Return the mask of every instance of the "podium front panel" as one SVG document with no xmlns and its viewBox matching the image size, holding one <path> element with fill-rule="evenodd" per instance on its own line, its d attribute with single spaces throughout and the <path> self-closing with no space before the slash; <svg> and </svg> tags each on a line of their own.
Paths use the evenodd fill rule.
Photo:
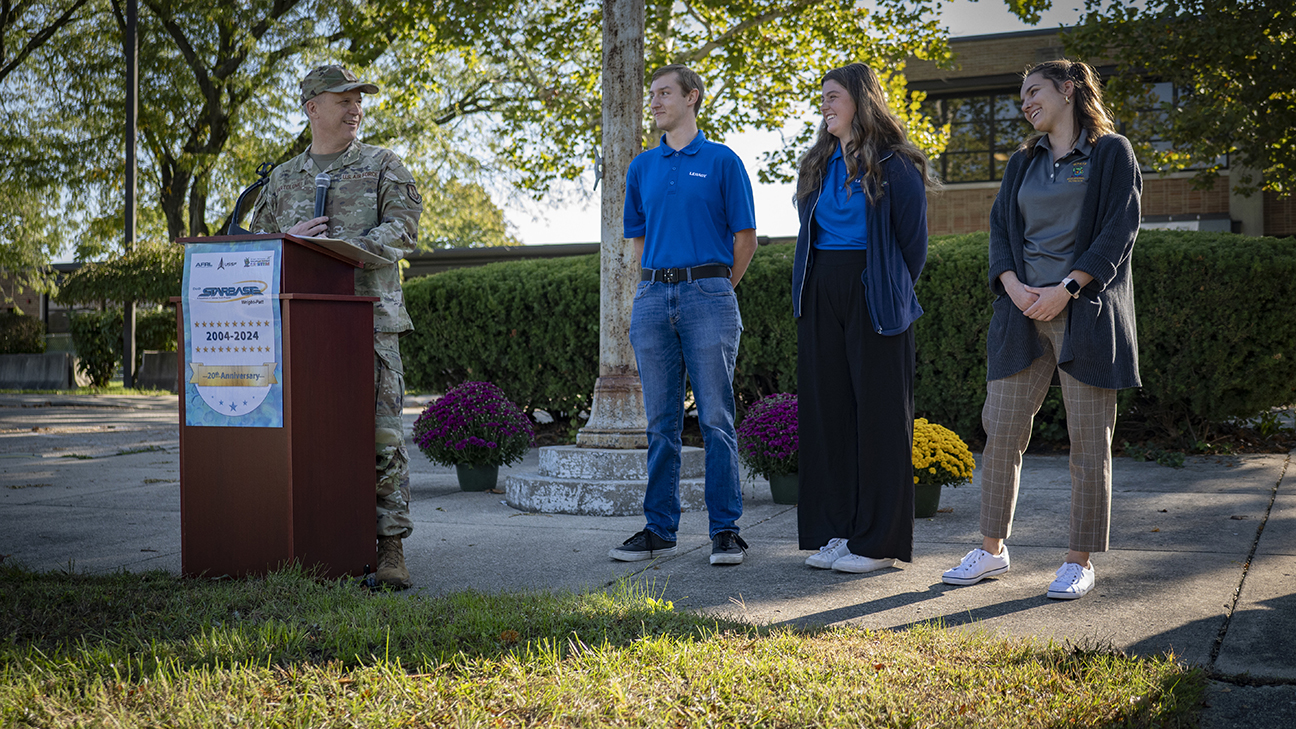
<svg viewBox="0 0 1296 729">
<path fill-rule="evenodd" d="M 304 562 L 348 567 L 345 573 L 360 574 L 366 564 L 376 569 L 376 479 L 374 361 L 372 304 L 368 300 L 341 302 L 289 298 L 283 301 L 285 364 L 289 374 L 285 387 L 285 411 L 293 469 L 294 553 Z"/>
</svg>

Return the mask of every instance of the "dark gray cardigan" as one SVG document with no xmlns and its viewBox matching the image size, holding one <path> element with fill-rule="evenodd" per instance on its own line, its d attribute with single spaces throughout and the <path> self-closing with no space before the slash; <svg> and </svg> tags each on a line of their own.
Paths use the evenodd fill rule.
<svg viewBox="0 0 1296 729">
<path fill-rule="evenodd" d="M 1067 308 L 1068 327 L 1058 359 L 1060 368 L 1076 379 L 1092 386 L 1113 389 L 1140 386 L 1130 257 L 1140 224 L 1141 173 L 1129 142 L 1122 135 L 1104 135 L 1094 144 L 1080 224 L 1076 232 L 1074 269 L 1089 273 L 1094 279 Z M 989 250 L 989 285 L 996 296 L 987 342 L 987 380 L 1001 379 L 1021 371 L 1043 354 L 1032 321 L 1012 302 L 998 276 L 1011 269 L 1024 282 L 1024 220 L 1016 203 L 1028 163 L 1025 151 L 1017 151 L 1010 159 L 992 210 Z"/>
</svg>

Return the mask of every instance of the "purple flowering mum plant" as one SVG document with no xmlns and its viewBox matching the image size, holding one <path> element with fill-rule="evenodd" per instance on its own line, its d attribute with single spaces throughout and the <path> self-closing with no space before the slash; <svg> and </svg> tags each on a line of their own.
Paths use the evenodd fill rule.
<svg viewBox="0 0 1296 729">
<path fill-rule="evenodd" d="M 428 405 L 413 426 L 414 441 L 429 460 L 444 466 L 463 464 L 473 466 L 505 466 L 521 460 L 529 449 L 535 445 L 534 431 L 529 418 L 493 383 L 469 381 L 450 389 L 445 395 Z"/>
<path fill-rule="evenodd" d="M 797 395 L 787 393 L 779 393 L 760 399 L 749 408 L 745 417 L 736 429 L 739 457 L 749 471 L 767 478 L 795 473 L 798 467 Z"/>
</svg>

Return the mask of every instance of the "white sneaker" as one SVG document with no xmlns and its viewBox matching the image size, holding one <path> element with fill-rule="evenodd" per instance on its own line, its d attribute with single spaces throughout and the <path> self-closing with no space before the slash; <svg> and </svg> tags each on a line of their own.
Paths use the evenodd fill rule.
<svg viewBox="0 0 1296 729">
<path fill-rule="evenodd" d="M 811 567 L 821 569 L 831 569 L 835 560 L 850 554 L 847 544 L 848 540 L 844 538 L 833 538 L 815 554 L 805 560 L 805 564 Z"/>
<path fill-rule="evenodd" d="M 944 572 L 942 576 L 942 581 L 947 584 L 964 586 L 975 584 L 985 578 L 1001 575 L 1010 570 L 1010 560 L 1007 547 L 1004 545 L 1000 554 L 994 555 L 983 549 L 977 548 L 967 553 L 958 566 Z"/>
<path fill-rule="evenodd" d="M 832 567 L 835 571 L 851 573 L 865 573 L 892 567 L 897 560 L 893 558 L 886 558 L 876 559 L 849 553 L 833 562 Z"/>
<path fill-rule="evenodd" d="M 1047 597 L 1057 599 L 1076 599 L 1084 596 L 1093 588 L 1095 581 L 1095 574 L 1092 566 L 1084 566 L 1068 562 L 1056 571 L 1056 579 L 1048 586 Z"/>
</svg>

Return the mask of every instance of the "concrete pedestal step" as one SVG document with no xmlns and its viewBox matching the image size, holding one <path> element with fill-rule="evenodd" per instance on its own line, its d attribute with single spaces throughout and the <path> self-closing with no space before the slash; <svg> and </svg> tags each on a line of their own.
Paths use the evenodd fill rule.
<svg viewBox="0 0 1296 729">
<path fill-rule="evenodd" d="M 510 506 L 528 512 L 607 516 L 629 516 L 643 513 L 643 498 L 647 483 L 647 449 L 622 450 L 589 448 L 567 445 L 540 448 L 537 472 L 508 476 L 505 481 L 506 499 Z M 684 511 L 705 509 L 704 488 L 705 455 L 702 448 L 684 447 L 681 453 L 680 501 Z"/>
</svg>

